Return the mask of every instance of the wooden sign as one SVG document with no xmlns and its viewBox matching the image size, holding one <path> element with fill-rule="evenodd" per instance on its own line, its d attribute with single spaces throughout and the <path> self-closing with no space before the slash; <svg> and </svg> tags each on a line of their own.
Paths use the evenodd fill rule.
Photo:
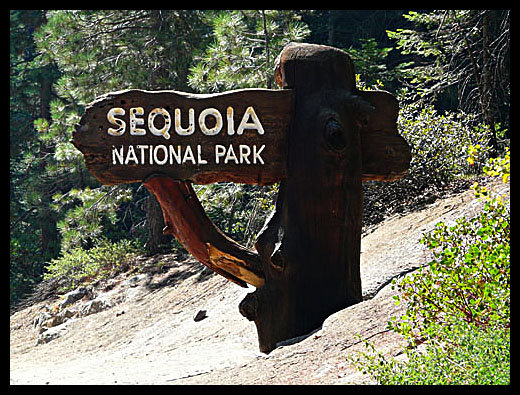
<svg viewBox="0 0 520 395">
<path fill-rule="evenodd" d="M 292 91 L 257 89 L 244 89 L 217 94 L 191 94 L 175 91 L 156 91 L 128 90 L 106 94 L 90 104 L 73 135 L 72 143 L 84 154 L 87 168 L 101 183 L 109 185 L 142 181 L 152 174 L 161 174 L 175 179 L 190 181 L 201 184 L 224 181 L 264 185 L 273 183 L 286 177 L 287 143 L 287 133 L 292 110 Z"/>
<path fill-rule="evenodd" d="M 165 224 L 164 232 L 174 235 L 200 262 L 240 286 L 254 285 L 257 290 L 247 294 L 239 307 L 241 314 L 255 322 L 261 351 L 269 352 L 282 340 L 304 335 L 319 326 L 328 315 L 362 300 L 359 259 L 362 223 L 362 181 L 371 180 L 389 181 L 402 177 L 408 170 L 411 158 L 410 147 L 397 130 L 398 100 L 389 93 L 382 91 L 361 91 L 356 88 L 354 65 L 347 53 L 335 48 L 312 44 L 289 44 L 278 56 L 275 71 L 276 81 L 283 90 L 247 89 L 209 95 L 200 95 L 171 91 L 154 92 L 131 90 L 106 94 L 90 105 L 73 135 L 72 143 L 84 154 L 87 167 L 103 184 L 141 182 L 156 197 L 162 208 Z M 190 183 L 209 183 L 227 181 L 264 185 L 281 180 L 275 207 L 257 238 L 254 249 L 247 249 L 225 235 L 208 218 Z"/>
</svg>

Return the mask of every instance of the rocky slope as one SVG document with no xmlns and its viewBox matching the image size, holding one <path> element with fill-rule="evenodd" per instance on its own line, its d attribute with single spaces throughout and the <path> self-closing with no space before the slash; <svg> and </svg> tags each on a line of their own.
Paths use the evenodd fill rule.
<svg viewBox="0 0 520 395">
<path fill-rule="evenodd" d="M 10 384 L 357 384 L 371 382 L 346 363 L 346 355 L 364 349 L 357 333 L 391 355 L 397 354 L 402 346 L 402 338 L 385 328 L 388 318 L 401 312 L 404 306 L 394 306 L 390 279 L 405 275 L 428 262 L 428 253 L 418 241 L 423 233 L 431 230 L 438 221 L 448 222 L 465 215 L 472 216 L 482 207 L 469 190 L 437 201 L 420 211 L 389 218 L 362 238 L 361 267 L 364 301 L 331 315 L 320 328 L 304 337 L 285 342 L 268 355 L 258 352 L 255 326 L 240 315 L 237 305 L 251 289 L 243 289 L 212 273 L 192 259 L 181 260 L 172 254 L 143 259 L 140 271 L 123 273 L 116 277 L 61 297 L 39 302 L 10 315 Z M 493 184 L 502 190 L 507 186 Z"/>
</svg>

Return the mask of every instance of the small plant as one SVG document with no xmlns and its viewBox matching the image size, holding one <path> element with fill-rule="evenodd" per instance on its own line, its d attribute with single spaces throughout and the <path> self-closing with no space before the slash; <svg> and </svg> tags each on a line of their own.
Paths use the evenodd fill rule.
<svg viewBox="0 0 520 395">
<path fill-rule="evenodd" d="M 453 326 L 451 330 L 441 339 L 431 338 L 420 352 L 417 348 L 405 348 L 405 361 L 398 361 L 387 357 L 367 341 L 363 341 L 368 352 L 346 358 L 364 374 L 368 374 L 380 384 L 387 385 L 397 384 L 404 385 L 482 384 L 489 385 L 510 384 L 510 332 L 499 329 L 476 330 L 471 324 L 461 321 Z"/>
<path fill-rule="evenodd" d="M 98 240 L 96 245 L 92 248 L 88 250 L 78 247 L 74 248 L 69 251 L 64 253 L 61 257 L 54 259 L 47 265 L 44 279 L 56 278 L 60 279 L 63 285 L 61 290 L 66 292 L 76 287 L 81 283 L 90 280 L 94 281 L 105 277 L 121 268 L 135 258 L 138 252 L 138 248 L 128 240 L 123 240 L 113 243 L 103 238 Z"/>
</svg>

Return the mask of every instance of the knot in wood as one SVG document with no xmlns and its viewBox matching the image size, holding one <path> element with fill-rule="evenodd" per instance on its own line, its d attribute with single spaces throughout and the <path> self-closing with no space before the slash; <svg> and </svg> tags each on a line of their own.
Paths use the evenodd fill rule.
<svg viewBox="0 0 520 395">
<path fill-rule="evenodd" d="M 246 296 L 239 305 L 239 311 L 244 317 L 250 321 L 254 321 L 257 316 L 258 302 L 256 295 L 250 293 L 246 295 Z"/>
</svg>

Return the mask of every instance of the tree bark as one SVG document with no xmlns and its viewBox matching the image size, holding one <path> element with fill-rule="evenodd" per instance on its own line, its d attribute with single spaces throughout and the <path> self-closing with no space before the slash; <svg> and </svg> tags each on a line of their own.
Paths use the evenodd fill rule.
<svg viewBox="0 0 520 395">
<path fill-rule="evenodd" d="M 294 89 L 294 111 L 288 137 L 288 177 L 281 182 L 274 212 L 264 227 L 255 246 L 259 254 L 266 282 L 254 292 L 247 295 L 239 307 L 241 314 L 256 324 L 261 352 L 270 352 L 282 340 L 304 335 L 319 327 L 329 315 L 362 300 L 360 269 L 360 250 L 362 219 L 362 194 L 361 183 L 364 169 L 373 168 L 366 174 L 377 179 L 392 179 L 402 175 L 410 160 L 410 149 L 397 132 L 396 122 L 398 111 L 398 101 L 386 92 L 360 92 L 356 90 L 353 63 L 345 52 L 331 47 L 305 44 L 287 46 L 280 55 L 276 70 L 277 80 L 282 87 Z M 386 162 L 391 169 L 392 158 L 401 160 L 395 173 L 382 170 Z M 368 147 L 365 161 L 363 147 Z"/>
<path fill-rule="evenodd" d="M 267 26 L 266 19 L 265 10 L 261 10 L 263 24 L 264 32 L 265 51 L 266 53 L 266 62 L 269 70 L 270 60 L 269 36 L 267 30 Z M 266 76 L 266 87 L 267 89 L 271 89 L 272 83 L 272 74 L 269 72 Z"/>
<path fill-rule="evenodd" d="M 42 141 L 39 142 L 39 163 L 41 179 L 41 183 L 40 187 L 41 193 L 39 216 L 41 235 L 40 241 L 42 254 L 45 260 L 50 259 L 56 256 L 58 251 L 58 233 L 56 223 L 56 216 L 51 209 L 50 206 L 52 199 L 54 183 L 45 176 L 48 157 L 54 153 L 53 147 L 46 144 Z M 49 68 L 53 66 L 48 66 L 41 71 L 39 96 L 40 104 L 40 118 L 46 119 L 50 124 L 51 122 L 50 104 L 52 92 L 52 81 L 49 75 Z"/>
<path fill-rule="evenodd" d="M 164 234 L 163 231 L 165 225 L 161 208 L 157 200 L 153 194 L 149 192 L 149 196 L 145 204 L 145 209 L 148 228 L 148 236 L 146 244 L 146 249 L 151 255 L 159 252 L 169 245 L 171 240 L 169 236 Z"/>
<path fill-rule="evenodd" d="M 490 20 L 489 15 L 493 10 L 485 10 L 482 16 L 482 57 L 483 61 L 482 72 L 482 91 L 481 103 L 484 122 L 490 127 L 491 135 L 492 155 L 496 157 L 497 153 L 497 143 L 495 130 L 494 109 L 493 103 L 494 99 L 492 83 L 493 79 L 490 50 Z"/>
<path fill-rule="evenodd" d="M 359 129 L 349 102 L 355 89 L 352 63 L 344 52 L 328 47 L 313 45 L 299 45 L 285 48 L 279 60 L 279 79 L 284 88 L 293 88 L 295 92 L 295 110 L 289 134 L 289 150 L 288 179 L 281 181 L 275 211 L 257 241 L 256 248 L 260 256 L 266 280 L 264 285 L 248 295 L 240 304 L 240 313 L 256 323 L 261 351 L 268 352 L 275 348 L 278 341 L 306 334 L 319 327 L 327 316 L 343 308 L 361 301 L 361 285 L 359 267 L 362 195 L 361 188 L 361 145 Z"/>
</svg>

